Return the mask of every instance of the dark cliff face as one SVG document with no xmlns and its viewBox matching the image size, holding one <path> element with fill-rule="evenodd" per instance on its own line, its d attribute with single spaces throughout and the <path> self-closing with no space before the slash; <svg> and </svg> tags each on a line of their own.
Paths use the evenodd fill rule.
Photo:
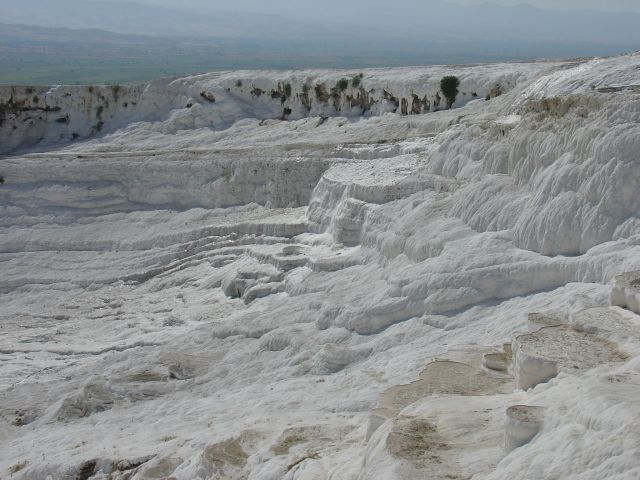
<svg viewBox="0 0 640 480">
<path fill-rule="evenodd" d="M 0 155 L 44 145 L 62 145 L 102 134 L 126 125 L 127 121 L 141 120 L 145 115 L 138 102 L 146 101 L 145 109 L 152 108 L 153 98 L 142 99 L 144 86 L 72 86 L 68 87 L 0 87 Z M 196 103 L 208 108 L 215 108 L 221 99 L 231 102 L 240 100 L 243 92 L 247 90 L 250 103 L 260 103 L 262 107 L 255 115 L 286 120 L 302 118 L 306 116 L 353 116 L 376 115 L 383 113 L 420 114 L 432 111 L 431 106 L 438 106 L 437 98 L 424 92 L 420 98 L 414 93 L 412 97 L 398 96 L 384 89 L 366 88 L 364 84 L 343 87 L 328 85 L 324 82 L 299 85 L 286 82 L 277 82 L 269 88 L 253 87 L 246 89 L 239 80 L 233 87 L 204 89 L 188 101 L 169 107 L 191 109 Z M 158 109 L 171 102 L 172 93 L 164 91 Z M 265 101 L 272 113 L 263 111 Z M 188 92 L 183 92 L 182 96 L 189 97 Z M 167 116 L 170 112 L 157 112 Z M 245 83 L 251 85 L 250 79 Z"/>
<path fill-rule="evenodd" d="M 402 115 L 419 115 L 449 108 L 440 90 L 440 78 L 449 74 L 460 75 L 460 91 L 451 107 L 456 108 L 478 98 L 494 98 L 497 91 L 507 91 L 514 87 L 519 78 L 526 78 L 544 68 L 533 64 L 514 65 L 503 69 L 494 66 L 446 67 L 427 67 L 412 69 L 375 69 L 358 72 L 316 70 L 283 72 L 251 71 L 216 73 L 176 79 L 160 79 L 143 85 L 129 86 L 110 86 L 0 87 L 0 155 L 53 146 L 61 146 L 96 136 L 104 135 L 138 121 L 163 121 L 162 132 L 169 133 L 188 128 L 224 129 L 245 118 L 295 120 L 311 117 L 345 117 L 376 116 L 391 113 Z"/>
<path fill-rule="evenodd" d="M 117 119 L 131 117 L 136 110 L 143 88 L 139 86 L 113 86 L 27 87 L 29 86 L 0 87 L 0 155 L 35 146 L 42 142 L 48 144 L 64 144 L 95 135 L 114 125 Z"/>
</svg>

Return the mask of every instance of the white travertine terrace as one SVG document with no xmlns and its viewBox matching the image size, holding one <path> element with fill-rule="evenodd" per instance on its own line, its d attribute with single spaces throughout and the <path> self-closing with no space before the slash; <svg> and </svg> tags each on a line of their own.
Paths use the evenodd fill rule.
<svg viewBox="0 0 640 480">
<path fill-rule="evenodd" d="M 632 480 L 640 477 L 640 349 L 635 282 L 640 263 L 640 54 L 590 60 L 347 71 L 222 72 L 128 87 L 68 87 L 0 89 L 0 236 L 0 479 L 111 479 L 386 480 L 423 478 Z M 544 423 L 523 437 L 521 426 L 505 426 L 505 411 L 516 405 L 544 407 Z M 461 78 L 460 94 L 451 111 L 438 102 L 439 79 L 450 73 Z M 505 452 L 505 436 L 518 439 L 518 448 Z M 486 100 L 498 82 L 503 95 Z"/>
</svg>

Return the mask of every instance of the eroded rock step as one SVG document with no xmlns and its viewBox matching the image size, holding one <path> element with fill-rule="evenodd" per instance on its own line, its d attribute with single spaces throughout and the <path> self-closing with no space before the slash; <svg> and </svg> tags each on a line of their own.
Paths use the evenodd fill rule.
<svg viewBox="0 0 640 480">
<path fill-rule="evenodd" d="M 513 342 L 514 361 L 513 370 L 517 388 L 525 390 L 552 379 L 562 371 L 574 372 L 591 368 L 608 363 L 621 362 L 628 358 L 627 354 L 619 350 L 616 344 L 602 338 L 586 333 L 577 331 L 566 325 L 545 327 L 535 332 L 517 336 Z"/>
<path fill-rule="evenodd" d="M 196 208 L 212 209 L 257 204 L 274 208 L 298 207 L 308 205 L 312 192 L 327 169 L 337 163 L 343 163 L 342 159 L 320 158 L 302 159 L 298 157 L 283 155 L 257 158 L 248 155 L 182 151 L 149 155 L 144 152 L 109 156 L 101 156 L 87 160 L 81 154 L 61 156 L 51 155 L 45 158 L 26 156 L 3 159 L 4 171 L 12 173 L 4 176 L 3 190 L 5 202 L 15 207 L 9 216 L 21 222 L 24 215 L 37 216 L 47 213 L 56 215 L 63 211 L 66 216 L 104 215 L 109 213 L 167 209 L 180 211 Z"/>
</svg>

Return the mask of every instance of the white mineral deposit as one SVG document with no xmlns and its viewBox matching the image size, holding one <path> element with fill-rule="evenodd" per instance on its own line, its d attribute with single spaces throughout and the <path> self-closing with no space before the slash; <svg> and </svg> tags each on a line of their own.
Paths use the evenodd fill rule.
<svg viewBox="0 0 640 480">
<path fill-rule="evenodd" d="M 0 87 L 0 305 L 0 479 L 209 480 L 412 480 L 416 479 L 533 480 L 632 480 L 640 478 L 640 223 L 640 53 L 614 57 L 565 61 L 353 70 L 245 71 L 213 73 L 119 88 L 82 86 Z M 445 75 L 458 76 L 461 90 L 450 110 L 439 88 Z"/>
</svg>

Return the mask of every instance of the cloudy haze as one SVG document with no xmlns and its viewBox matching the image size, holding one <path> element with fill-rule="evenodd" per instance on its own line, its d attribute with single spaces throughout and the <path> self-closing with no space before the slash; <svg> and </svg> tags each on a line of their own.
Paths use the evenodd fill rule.
<svg viewBox="0 0 640 480">
<path fill-rule="evenodd" d="M 447 42 L 460 39 L 533 41 L 582 42 L 638 49 L 640 15 L 588 10 L 549 10 L 526 5 L 500 5 L 496 3 L 481 3 L 476 0 L 460 0 L 471 4 L 452 3 L 441 0 L 350 0 L 325 0 L 321 3 L 290 0 L 234 0 L 185 0 L 178 4 L 172 0 L 59 0 L 54 3 L 49 0 L 0 0 L 3 12 L 2 22 L 44 26 L 48 27 L 97 28 L 126 34 L 179 35 L 225 37 L 296 38 L 300 35 L 345 36 L 353 40 L 354 34 L 362 41 L 379 40 L 383 34 L 398 39 L 427 39 Z M 531 0 L 538 6 L 561 8 L 603 6 L 589 1 L 566 0 L 553 3 L 549 0 Z M 607 2 L 607 9 L 620 9 L 631 4 L 628 0 Z"/>
<path fill-rule="evenodd" d="M 526 3 L 536 7 L 552 9 L 589 9 L 607 11 L 625 11 L 640 12 L 640 3 L 636 0 L 609 0 L 605 1 L 599 0 L 530 0 L 525 2 L 518 0 L 498 0 L 494 2 L 503 5 L 516 5 Z M 455 0 L 456 3 L 471 4 L 480 4 L 485 3 L 485 0 Z"/>
</svg>

